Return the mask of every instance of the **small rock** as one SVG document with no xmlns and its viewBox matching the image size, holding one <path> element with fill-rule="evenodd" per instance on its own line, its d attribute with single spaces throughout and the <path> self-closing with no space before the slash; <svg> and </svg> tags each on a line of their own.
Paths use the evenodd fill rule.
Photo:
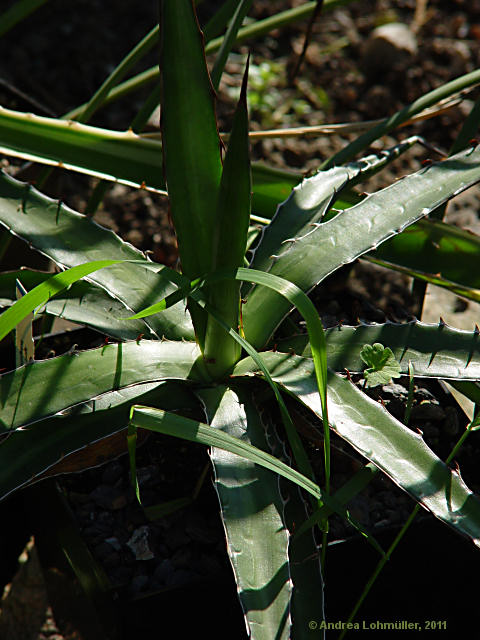
<svg viewBox="0 0 480 640">
<path fill-rule="evenodd" d="M 104 558 L 103 559 L 103 566 L 107 569 L 111 569 L 118 566 L 119 565 L 121 561 L 120 554 L 115 551 L 114 551 Z"/>
<path fill-rule="evenodd" d="M 199 573 L 203 575 L 212 576 L 218 575 L 222 573 L 222 567 L 220 563 L 215 556 L 204 554 L 200 555 L 202 556 L 194 558 L 192 563 L 192 567 Z"/>
<path fill-rule="evenodd" d="M 158 477 L 159 473 L 157 465 L 150 465 L 137 469 L 137 478 L 140 488 L 146 485 Z"/>
<path fill-rule="evenodd" d="M 182 522 L 175 522 L 169 531 L 168 539 L 165 540 L 165 542 L 169 548 L 173 551 L 177 549 L 190 543 L 191 541 L 190 536 L 186 533 L 185 528 L 185 524 Z"/>
<path fill-rule="evenodd" d="M 407 390 L 401 385 L 396 383 L 392 383 L 387 385 L 383 385 L 382 391 L 385 396 L 390 396 L 396 398 L 405 398 L 408 394 Z"/>
<path fill-rule="evenodd" d="M 376 527 L 386 527 L 390 525 L 391 524 L 389 520 L 387 518 L 383 518 L 385 519 L 380 520 L 376 523 Z"/>
<path fill-rule="evenodd" d="M 386 406 L 390 414 L 391 414 L 400 421 L 404 421 L 405 411 L 405 402 L 395 398 L 386 402 Z"/>
<path fill-rule="evenodd" d="M 68 492 L 68 498 L 69 502 L 75 505 L 85 505 L 90 499 L 90 497 L 86 494 L 73 491 Z"/>
<path fill-rule="evenodd" d="M 349 503 L 348 509 L 353 518 L 363 525 L 368 526 L 370 525 L 370 517 L 368 501 L 361 496 L 356 495 Z"/>
<path fill-rule="evenodd" d="M 109 575 L 111 579 L 114 584 L 125 584 L 130 582 L 132 577 L 133 571 L 130 567 L 120 566 L 114 569 L 109 571 Z"/>
<path fill-rule="evenodd" d="M 96 525 L 98 524 L 93 523 L 83 529 L 83 533 L 85 537 L 91 541 L 99 537 L 103 536 L 103 531 Z"/>
<path fill-rule="evenodd" d="M 337 300 L 333 299 L 328 304 L 326 308 L 326 311 L 330 314 L 335 316 L 341 312 L 341 308 L 339 303 Z"/>
<path fill-rule="evenodd" d="M 396 505 L 396 497 L 394 493 L 389 490 L 386 490 L 381 492 L 381 497 L 383 504 L 387 506 L 387 507 L 394 508 Z"/>
<path fill-rule="evenodd" d="M 135 530 L 129 541 L 125 544 L 131 549 L 135 556 L 136 560 L 149 560 L 155 557 L 149 546 L 149 530 L 148 526 L 142 526 Z"/>
<path fill-rule="evenodd" d="M 106 542 L 113 547 L 116 551 L 120 551 L 121 549 L 121 545 L 119 541 L 116 537 L 111 537 L 109 538 L 108 538 L 104 541 Z"/>
<path fill-rule="evenodd" d="M 108 556 L 112 554 L 113 549 L 112 549 L 111 545 L 105 542 L 103 542 L 94 547 L 94 552 L 95 556 L 100 560 L 104 561 Z"/>
<path fill-rule="evenodd" d="M 129 504 L 125 512 L 125 521 L 134 525 L 132 529 L 136 526 L 145 524 L 146 520 L 145 513 L 136 500 Z"/>
<path fill-rule="evenodd" d="M 390 522 L 391 524 L 395 524 L 401 521 L 401 513 L 396 509 L 386 509 L 385 513 L 386 517 Z"/>
<path fill-rule="evenodd" d="M 427 389 L 423 387 L 421 387 L 415 390 L 415 399 L 419 402 L 426 400 L 438 404 L 438 402 L 433 394 Z"/>
<path fill-rule="evenodd" d="M 395 65 L 402 63 L 415 55 L 417 51 L 417 42 L 415 36 L 406 24 L 400 23 L 390 23 L 381 26 L 373 30 L 368 39 L 364 50 L 362 63 L 366 71 L 369 75 L 375 75 L 377 71 L 388 69 Z"/>
<path fill-rule="evenodd" d="M 427 422 L 422 428 L 423 434 L 425 438 L 425 439 L 429 439 L 438 438 L 440 434 L 440 432 L 439 428 L 430 422 Z"/>
<path fill-rule="evenodd" d="M 191 565 L 192 557 L 192 553 L 188 547 L 183 547 L 176 551 L 172 557 L 172 564 L 177 568 L 189 568 Z"/>
</svg>

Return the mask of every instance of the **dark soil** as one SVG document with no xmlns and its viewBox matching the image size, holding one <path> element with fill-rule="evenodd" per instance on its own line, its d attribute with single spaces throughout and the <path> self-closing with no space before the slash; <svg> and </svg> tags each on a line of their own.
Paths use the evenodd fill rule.
<svg viewBox="0 0 480 640">
<path fill-rule="evenodd" d="M 424 21 L 415 10 L 421 3 L 417 0 L 363 0 L 325 14 L 314 25 L 312 39 L 298 77 L 289 78 L 304 43 L 306 21 L 239 48 L 229 62 L 219 94 L 218 112 L 222 129 L 228 130 L 247 53 L 252 52 L 251 65 L 267 76 L 258 86 L 250 108 L 253 130 L 326 123 L 357 122 L 387 116 L 432 88 L 480 66 L 480 1 L 430 0 Z M 133 609 L 136 603 L 156 602 L 154 595 L 193 585 L 218 595 L 232 579 L 216 497 L 208 471 L 194 502 L 161 518 L 150 521 L 136 501 L 130 482 L 128 458 L 122 455 L 97 468 L 62 477 L 58 480 L 73 510 L 79 528 L 95 559 L 102 565 L 121 601 Z M 87 100 L 128 50 L 156 23 L 156 3 L 116 3 L 114 12 L 103 0 L 82 0 L 67 8 L 58 0 L 53 0 L 0 41 L 0 99 L 2 106 L 57 116 Z M 405 277 L 357 262 L 351 272 L 333 278 L 313 296 L 325 325 L 411 320 L 417 306 Z M 165 198 L 117 185 L 109 191 L 96 219 L 139 248 L 153 252 L 152 259 L 174 266 L 177 258 L 175 239 L 168 219 Z M 138 470 L 144 508 L 192 495 L 208 461 L 205 449 L 166 437 L 152 436 L 138 449 Z M 421 430 L 428 444 L 445 459 L 467 422 L 454 400 L 437 384 L 417 380 L 410 427 Z M 351 134 L 265 140 L 252 145 L 253 156 L 272 165 L 308 172 L 355 136 Z M 352 516 L 375 534 L 403 523 L 413 506 L 412 500 L 383 477 L 379 477 L 350 504 Z M 388 136 L 380 143 L 389 146 L 408 135 L 419 134 L 444 151 L 449 149 L 478 93 L 474 92 L 442 116 L 405 128 L 397 136 Z M 389 69 L 364 56 L 372 29 L 385 22 L 400 22 L 414 26 L 418 50 L 410 55 L 397 51 Z M 83 212 L 95 182 L 90 179 L 57 172 L 46 188 Z M 98 113 L 92 124 L 125 130 L 149 91 L 144 91 Z M 363 461 L 334 437 L 333 487 L 340 487 Z M 398 419 L 403 419 L 409 380 L 402 380 L 372 392 Z M 417 168 L 429 153 L 417 146 L 375 180 L 377 188 Z M 466 443 L 458 459 L 464 479 L 473 490 L 480 490 L 476 464 L 479 443 L 476 434 Z M 263 17 L 301 2 L 256 0 L 252 17 Z M 302 434 L 321 475 L 323 450 L 307 425 L 315 419 L 305 415 L 307 427 Z M 330 538 L 338 540 L 356 535 L 350 525 L 333 518 Z M 62 640 L 51 615 L 40 633 L 30 638 Z M 27 263 L 28 257 L 18 259 L 15 249 L 8 256 L 9 269 Z M 2 165 L 14 175 L 21 163 L 5 158 Z M 203 2 L 202 11 L 205 18 L 218 2 Z M 475 225 L 479 220 L 470 208 L 461 212 Z M 157 63 L 154 51 L 138 71 Z M 95 340 L 90 334 L 77 343 L 86 348 Z M 71 347 L 54 342 L 57 354 Z M 141 633 L 152 638 L 153 627 Z"/>
</svg>

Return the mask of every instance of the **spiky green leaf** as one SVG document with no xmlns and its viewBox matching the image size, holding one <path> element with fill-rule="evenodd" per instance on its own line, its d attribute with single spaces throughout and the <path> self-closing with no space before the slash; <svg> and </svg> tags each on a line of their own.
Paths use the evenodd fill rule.
<svg viewBox="0 0 480 640">
<path fill-rule="evenodd" d="M 428 447 L 418 433 L 414 432 L 393 417 L 379 404 L 361 392 L 349 381 L 333 373 L 329 377 L 328 411 L 331 428 L 365 457 L 376 465 L 397 484 L 440 519 L 471 539 L 480 547 L 480 501 L 467 487 L 460 476 L 444 464 Z M 263 356 L 274 379 L 287 390 L 321 417 L 320 401 L 318 396 L 311 362 L 304 357 L 275 353 L 270 353 Z M 255 373 L 256 369 L 251 360 L 247 359 L 237 365 L 234 374 L 246 375 Z"/>
<path fill-rule="evenodd" d="M 480 237 L 458 227 L 440 222 L 428 220 L 421 220 L 400 235 L 390 239 L 370 255 L 374 259 L 441 278 L 466 288 L 474 289 L 477 296 L 480 289 L 480 276 L 477 266 L 477 257 L 480 250 Z"/>
<path fill-rule="evenodd" d="M 85 404 L 79 405 L 72 410 L 35 422 L 24 428 L 16 430 L 0 443 L 0 499 L 28 483 L 36 480 L 60 461 L 68 460 L 69 455 L 82 449 L 93 442 L 97 442 L 128 427 L 131 403 L 147 403 L 152 406 L 173 410 L 192 411 L 196 405 L 193 397 L 184 386 L 169 381 L 141 384 L 110 392 Z M 125 434 L 125 454 L 127 450 L 127 439 Z M 88 461 L 82 464 L 88 467 Z"/>
<path fill-rule="evenodd" d="M 105 290 L 91 283 L 82 280 L 75 283 L 67 290 L 57 294 L 38 311 L 38 313 L 59 317 L 81 325 L 85 325 L 97 330 L 105 335 L 123 340 L 134 340 L 145 331 L 145 323 L 139 320 L 126 319 L 130 316 L 129 310 L 116 299 L 110 297 Z M 0 306 L 10 306 L 15 300 L 15 282 L 18 277 L 28 292 L 53 274 L 24 269 L 0 274 Z M 145 338 L 151 337 L 146 334 Z"/>
<path fill-rule="evenodd" d="M 108 344 L 103 347 L 81 352 L 73 352 L 48 360 L 38 361 L 2 375 L 0 379 L 0 433 L 4 433 L 54 414 L 65 409 L 88 401 L 110 391 L 138 384 L 157 381 L 195 379 L 196 375 L 195 362 L 199 355 L 199 350 L 195 343 L 158 341 L 142 341 L 116 344 Z"/>
<path fill-rule="evenodd" d="M 129 310 L 142 309 L 148 300 L 153 301 L 175 288 L 168 279 L 163 278 L 161 273 L 168 273 L 173 279 L 176 273 L 165 267 L 155 265 L 146 259 L 143 253 L 121 239 L 113 233 L 57 201 L 43 195 L 29 185 L 17 181 L 2 173 L 0 177 L 0 223 L 24 240 L 29 242 L 63 268 L 69 268 L 95 260 L 127 260 L 142 261 L 142 264 L 129 264 L 123 262 L 90 275 L 89 279 L 122 303 Z M 174 339 L 193 338 L 193 329 L 184 304 L 145 322 L 143 333 L 148 336 L 165 337 Z"/>
<path fill-rule="evenodd" d="M 361 373 L 364 367 L 360 354 L 363 345 L 379 342 L 389 347 L 400 365 L 400 369 L 403 375 L 409 375 L 408 366 L 409 362 L 413 364 L 415 376 L 470 381 L 480 379 L 480 335 L 476 330 L 466 331 L 449 327 L 445 324 L 431 325 L 414 321 L 406 324 L 396 324 L 390 323 L 382 324 L 362 325 L 357 327 L 341 326 L 325 330 L 328 365 L 330 369 L 339 372 L 347 370 L 353 373 Z M 299 335 L 277 342 L 278 351 L 289 352 L 309 357 L 311 353 L 307 335 Z"/>
<path fill-rule="evenodd" d="M 252 266 L 261 268 L 293 282 L 306 292 L 336 269 L 373 249 L 386 240 L 398 234 L 411 224 L 432 211 L 442 203 L 480 180 L 480 148 L 464 151 L 443 162 L 433 164 L 366 198 L 362 202 L 339 214 L 328 222 L 308 227 L 308 214 L 300 233 L 285 240 L 273 252 L 273 244 L 261 265 L 254 260 Z M 264 344 L 291 307 L 274 292 L 268 293 L 256 287 L 249 294 L 244 310 L 244 325 L 247 339 L 257 347 Z M 283 206 L 283 216 L 288 220 L 301 216 L 305 210 L 310 211 L 310 217 L 316 216 L 315 200 L 312 208 L 312 194 L 308 180 L 295 190 L 291 197 Z M 318 182 L 322 173 L 311 179 Z M 321 188 L 322 202 L 326 196 Z"/>
<path fill-rule="evenodd" d="M 290 602 L 295 588 L 290 575 L 288 546 L 290 536 L 284 522 L 283 505 L 277 478 L 266 469 L 271 469 L 295 481 L 300 481 L 299 474 L 265 452 L 267 445 L 264 427 L 248 393 L 219 387 L 198 392 L 205 405 L 211 427 L 147 408 L 134 408 L 133 425 L 151 428 L 213 446 L 210 455 L 214 466 L 216 483 L 226 530 L 228 550 L 235 573 L 241 602 L 252 639 L 291 638 Z M 319 571 L 315 580 L 303 585 L 305 597 L 314 598 L 320 606 L 316 613 L 322 618 L 322 580 Z M 300 623 L 295 638 L 305 638 L 306 626 Z M 312 487 L 311 482 L 303 477 L 302 487 Z M 318 487 L 315 491 L 318 498 Z"/>
</svg>

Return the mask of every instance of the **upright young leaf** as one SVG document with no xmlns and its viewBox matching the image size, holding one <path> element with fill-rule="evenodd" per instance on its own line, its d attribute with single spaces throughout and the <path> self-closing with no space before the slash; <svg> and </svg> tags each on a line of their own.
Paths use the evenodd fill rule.
<svg viewBox="0 0 480 640">
<path fill-rule="evenodd" d="M 248 130 L 248 116 L 246 94 L 247 89 L 248 63 L 244 76 L 240 98 L 235 114 L 228 148 L 224 163 L 217 209 L 216 225 L 212 231 L 214 240 L 212 269 L 216 271 L 221 269 L 242 267 L 245 254 L 250 216 L 251 182 Z M 218 324 L 213 318 L 208 317 L 205 346 L 205 359 L 212 374 L 221 374 L 234 365 L 240 355 L 240 347 Z M 209 301 L 219 311 L 222 318 L 228 325 L 236 328 L 238 324 L 240 297 L 240 282 L 232 280 L 225 280 L 214 285 L 209 289 Z"/>
<path fill-rule="evenodd" d="M 229 25 L 220 49 L 217 55 L 214 66 L 212 70 L 212 82 L 216 90 L 218 89 L 223 71 L 231 49 L 235 41 L 238 31 L 241 26 L 244 19 L 251 7 L 253 0 L 240 0 L 237 5 L 235 12 Z"/>
<path fill-rule="evenodd" d="M 216 222 L 216 212 L 221 173 L 220 140 L 218 134 L 214 110 L 214 95 L 206 64 L 202 39 L 191 0 L 160 0 L 161 42 L 160 64 L 161 72 L 161 120 L 165 173 L 170 199 L 170 210 L 177 234 L 183 272 L 192 279 L 211 271 L 213 250 L 213 232 Z M 203 346 L 205 329 L 205 314 L 196 308 L 192 311 L 198 342 Z"/>
</svg>

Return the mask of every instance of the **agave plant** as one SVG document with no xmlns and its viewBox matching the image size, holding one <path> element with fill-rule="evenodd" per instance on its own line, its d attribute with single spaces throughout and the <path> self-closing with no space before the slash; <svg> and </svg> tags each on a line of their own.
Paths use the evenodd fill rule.
<svg viewBox="0 0 480 640">
<path fill-rule="evenodd" d="M 246 73 L 225 155 L 217 129 L 212 85 L 205 59 L 203 42 L 191 0 L 160 0 L 162 144 L 153 140 L 5 111 L 0 114 L 0 145 L 10 152 L 51 163 L 45 143 L 50 135 L 51 154 L 73 168 L 139 185 L 163 187 L 162 163 L 172 218 L 178 238 L 181 273 L 154 262 L 113 233 L 34 188 L 3 173 L 0 177 L 0 223 L 54 261 L 62 271 L 54 275 L 25 270 L 1 276 L 2 301 L 13 305 L 0 316 L 0 338 L 33 312 L 57 316 L 94 328 L 118 342 L 45 360 L 28 362 L 2 376 L 0 427 L 3 438 L 0 445 L 0 493 L 3 497 L 38 478 L 65 456 L 127 427 L 133 471 L 136 429 L 145 428 L 208 445 L 228 548 L 249 633 L 252 638 L 304 638 L 313 634 L 307 622 L 324 620 L 321 557 L 325 558 L 329 514 L 336 512 L 352 521 L 345 507 L 378 469 L 439 519 L 480 545 L 480 502 L 457 475 L 429 449 L 420 435 L 410 430 L 343 376 L 342 371 L 360 372 L 365 368 L 360 354 L 365 344 L 381 343 L 390 347 L 404 375 L 412 365 L 417 376 L 454 380 L 464 391 L 475 395 L 480 369 L 478 334 L 419 323 L 368 325 L 323 331 L 318 314 L 306 294 L 334 271 L 383 245 L 377 259 L 401 265 L 426 278 L 433 269 L 402 262 L 401 256 L 412 237 L 401 232 L 412 224 L 415 234 L 450 233 L 438 223 L 414 224 L 444 205 L 450 198 L 480 181 L 480 149 L 472 145 L 365 198 L 352 194 L 353 185 L 400 153 L 402 145 L 386 153 L 343 165 L 349 152 L 297 186 L 261 229 L 251 223 L 251 170 L 249 158 Z M 325 465 L 322 487 L 318 482 L 287 405 L 311 412 L 323 422 Z M 332 429 L 368 461 L 347 485 L 331 496 L 329 438 Z M 271 210 L 271 183 L 279 194 L 286 184 L 253 168 L 254 214 Z M 441 95 L 439 91 L 351 147 L 352 154 Z M 459 276 L 436 275 L 438 283 L 475 294 L 464 270 Z M 294 307 L 302 314 L 309 332 L 300 336 L 286 320 Z M 280 417 L 266 410 L 265 394 L 277 403 Z M 19 280 L 27 293 L 15 304 L 14 283 Z M 471 75 L 455 83 L 455 89 L 479 79 Z M 19 145 L 19 129 L 28 121 L 30 127 Z M 317 523 L 322 533 L 322 552 L 313 530 Z M 95 154 L 84 153 L 92 139 L 97 143 Z M 446 249 L 439 242 L 432 265 Z M 238 28 L 244 13 L 230 23 Z"/>
</svg>

